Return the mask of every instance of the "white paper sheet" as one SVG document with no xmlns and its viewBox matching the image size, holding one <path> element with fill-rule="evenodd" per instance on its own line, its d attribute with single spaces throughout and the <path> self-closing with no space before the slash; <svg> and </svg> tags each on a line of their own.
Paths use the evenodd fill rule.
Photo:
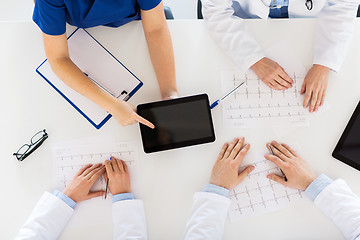
<svg viewBox="0 0 360 240">
<path fill-rule="evenodd" d="M 303 191 L 298 190 L 285 187 L 282 185 L 266 178 L 266 174 L 273 173 L 282 176 L 280 169 L 274 164 L 264 158 L 264 155 L 269 152 L 263 151 L 265 152 L 258 152 L 251 154 L 245 158 L 240 169 L 241 172 L 247 165 L 254 165 L 255 169 L 245 178 L 245 180 L 232 190 L 230 192 L 231 205 L 229 212 L 230 220 L 233 222 L 249 217 L 263 214 L 269 212 L 275 211 L 280 209 L 298 204 L 309 202 L 310 200 Z"/>
<path fill-rule="evenodd" d="M 129 167 L 130 176 L 133 176 L 135 171 L 138 154 L 136 144 L 131 142 L 118 142 L 118 143 L 102 141 L 90 142 L 90 139 L 84 139 L 84 141 L 71 141 L 67 144 L 64 142 L 53 145 L 54 173 L 54 182 L 55 188 L 61 191 L 65 188 L 82 166 L 91 163 L 91 164 L 102 163 L 111 156 L 125 161 Z M 68 226 L 94 226 L 100 223 L 104 224 L 112 224 L 111 217 L 111 195 L 110 193 L 106 200 L 101 197 L 96 198 L 78 203 L 74 214 Z M 91 190 L 94 191 L 101 190 L 105 190 L 106 182 L 102 176 L 95 184 Z M 100 139 L 98 138 L 93 138 L 93 140 Z"/>
<path fill-rule="evenodd" d="M 299 126 L 293 125 L 289 124 L 291 125 L 275 126 L 272 127 L 273 132 L 277 139 L 278 138 L 282 138 L 285 136 L 290 134 L 295 130 L 299 128 Z M 310 121 L 330 109 L 330 104 L 329 104 L 326 102 L 324 102 L 324 105 L 316 112 L 310 114 L 310 116 L 307 112 L 308 121 L 309 119 Z"/>
<path fill-rule="evenodd" d="M 308 110 L 303 108 L 303 103 L 304 95 L 300 95 L 302 85 L 307 72 L 286 41 L 282 41 L 277 43 L 265 50 L 266 56 L 280 64 L 285 70 L 290 77 L 294 80 L 293 87 L 284 91 L 278 91 L 271 89 L 258 78 L 254 71 L 250 70 L 245 73 L 241 73 L 232 71 L 225 71 L 221 73 L 222 85 L 222 91 L 224 94 L 232 89 L 245 80 L 244 85 L 222 102 L 223 116 L 223 122 L 226 127 L 241 127 L 246 128 L 257 127 L 280 126 L 307 126 L 309 123 L 309 116 L 311 115 Z"/>
</svg>

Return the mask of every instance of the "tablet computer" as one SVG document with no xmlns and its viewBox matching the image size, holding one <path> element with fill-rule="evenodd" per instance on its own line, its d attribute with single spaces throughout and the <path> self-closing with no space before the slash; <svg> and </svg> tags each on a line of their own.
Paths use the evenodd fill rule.
<svg viewBox="0 0 360 240">
<path fill-rule="evenodd" d="M 155 125 L 155 129 L 152 129 L 140 123 L 140 128 L 144 151 L 148 153 L 178 148 L 211 142 L 215 141 L 215 136 L 212 118 L 207 94 L 202 94 L 193 96 L 185 97 L 169 100 L 149 103 L 138 105 L 137 110 L 138 114 L 151 122 Z"/>
<path fill-rule="evenodd" d="M 353 167 L 358 170 L 360 170 L 360 102 L 359 102 L 343 133 L 332 154 L 333 157 Z"/>
</svg>

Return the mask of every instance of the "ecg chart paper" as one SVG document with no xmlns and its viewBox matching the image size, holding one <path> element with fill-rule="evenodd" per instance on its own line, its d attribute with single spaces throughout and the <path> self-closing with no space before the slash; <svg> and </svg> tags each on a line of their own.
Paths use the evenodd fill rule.
<svg viewBox="0 0 360 240">
<path fill-rule="evenodd" d="M 264 51 L 267 57 L 275 61 L 282 66 L 290 77 L 294 80 L 293 87 L 287 90 L 281 91 L 274 90 L 270 88 L 258 78 L 254 71 L 249 70 L 245 73 L 241 73 L 233 71 L 225 71 L 221 72 L 222 88 L 223 95 L 241 83 L 245 82 L 237 91 L 224 100 L 222 104 L 223 114 L 223 122 L 225 126 L 232 127 L 239 127 L 248 128 L 265 126 L 284 126 L 288 125 L 297 126 L 307 126 L 309 123 L 309 114 L 308 109 L 303 108 L 304 95 L 300 95 L 302 85 L 307 72 L 305 68 L 297 58 L 287 41 L 282 41 L 273 45 Z"/>
<path fill-rule="evenodd" d="M 264 158 L 264 154 L 258 153 L 254 153 L 253 155 L 252 161 L 245 161 L 240 168 L 241 171 L 250 164 L 255 166 L 255 169 L 236 187 L 230 191 L 229 195 L 231 202 L 229 213 L 230 219 L 233 222 L 249 217 L 263 214 L 303 203 L 310 202 L 310 200 L 304 191 L 288 188 L 280 184 L 266 178 L 266 174 L 273 173 L 282 176 L 280 169 L 274 164 Z"/>
<path fill-rule="evenodd" d="M 125 161 L 129 169 L 130 175 L 132 176 L 136 167 L 138 155 L 136 144 L 132 142 L 111 142 L 101 141 L 93 142 L 86 141 L 82 142 L 73 142 L 57 144 L 53 144 L 54 174 L 54 182 L 55 188 L 61 191 L 66 187 L 80 169 L 87 164 L 104 163 L 105 160 L 109 160 L 111 156 Z M 108 196 L 106 200 L 104 198 L 100 197 L 95 198 L 78 203 L 76 207 L 77 209 L 69 224 L 72 225 L 95 225 L 101 223 L 111 224 L 111 195 L 108 191 Z M 92 191 L 105 190 L 106 182 L 102 175 L 94 185 L 91 190 Z"/>
</svg>

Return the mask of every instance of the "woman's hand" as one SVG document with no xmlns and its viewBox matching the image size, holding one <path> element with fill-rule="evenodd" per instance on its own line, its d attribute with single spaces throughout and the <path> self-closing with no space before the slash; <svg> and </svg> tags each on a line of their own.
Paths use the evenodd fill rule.
<svg viewBox="0 0 360 240">
<path fill-rule="evenodd" d="M 277 63 L 268 58 L 265 57 L 260 60 L 251 66 L 251 67 L 255 72 L 258 77 L 267 85 L 271 88 L 277 90 L 285 90 L 292 87 L 293 81 L 288 75 L 282 67 Z"/>
<path fill-rule="evenodd" d="M 105 191 L 90 192 L 90 189 L 101 176 L 105 171 L 105 166 L 100 163 L 95 165 L 89 164 L 80 169 L 76 175 L 63 191 L 63 193 L 76 202 L 84 201 L 85 200 L 103 195 Z"/>
<path fill-rule="evenodd" d="M 309 112 L 313 112 L 317 111 L 319 107 L 323 105 L 328 81 L 328 77 L 330 69 L 327 67 L 320 65 L 314 64 L 312 68 L 308 72 L 304 80 L 301 90 L 301 94 L 305 94 L 303 105 L 305 109 L 309 105 Z"/>
<path fill-rule="evenodd" d="M 267 175 L 268 178 L 281 184 L 288 187 L 297 189 L 304 190 L 317 178 L 317 176 L 305 160 L 300 157 L 295 151 L 285 144 L 280 144 L 276 141 L 272 141 L 271 145 L 274 155 L 270 154 L 265 155 L 266 159 L 272 162 L 280 168 L 288 179 L 285 182 L 284 178 L 274 174 Z M 267 144 L 267 147 L 270 151 L 269 145 L 271 144 Z"/>
<path fill-rule="evenodd" d="M 125 126 L 134 124 L 138 122 L 147 126 L 150 128 L 154 129 L 155 127 L 152 123 L 137 114 L 134 106 L 124 101 L 116 99 L 113 105 L 112 105 L 110 113 L 111 113 L 121 126 Z"/>
<path fill-rule="evenodd" d="M 106 172 L 105 175 L 105 179 L 109 178 L 109 182 L 108 185 L 110 192 L 114 195 L 122 193 L 129 193 L 131 192 L 130 183 L 130 178 L 128 168 L 126 164 L 123 160 L 116 159 L 113 157 L 111 157 L 110 161 L 108 160 L 105 161 Z"/>
</svg>

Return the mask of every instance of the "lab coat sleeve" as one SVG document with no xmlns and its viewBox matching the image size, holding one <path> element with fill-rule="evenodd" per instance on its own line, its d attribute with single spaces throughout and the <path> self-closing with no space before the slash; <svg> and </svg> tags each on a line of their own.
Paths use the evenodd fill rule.
<svg viewBox="0 0 360 240">
<path fill-rule="evenodd" d="M 113 221 L 114 227 L 114 240 L 131 239 L 136 239 L 140 240 L 147 239 L 147 233 L 145 213 L 143 203 L 143 201 L 138 199 L 134 199 L 130 200 L 126 200 L 114 202 L 112 206 Z"/>
<path fill-rule="evenodd" d="M 360 198 L 353 193 L 346 183 L 343 180 L 339 179 L 329 185 L 322 191 L 319 194 L 316 198 L 314 202 L 317 207 L 326 215 L 331 218 L 343 233 L 347 239 L 352 239 L 360 240 Z"/>
<path fill-rule="evenodd" d="M 325 66 L 337 72 L 339 71 L 347 53 L 348 46 L 351 40 L 353 33 L 357 10 L 360 2 L 359 0 L 328 0 L 328 5 L 324 7 L 318 19 L 315 36 L 314 57 L 313 63 Z"/>
<path fill-rule="evenodd" d="M 64 228 L 72 216 L 74 212 L 74 210 L 62 200 L 58 197 L 50 193 L 45 192 L 38 203 L 28 219 L 24 225 L 23 225 L 15 239 L 18 240 L 31 239 L 42 240 L 57 239 Z"/>
<path fill-rule="evenodd" d="M 202 12 L 207 27 L 211 35 L 216 42 L 235 63 L 240 71 L 245 71 L 258 61 L 263 58 L 265 54 L 248 29 L 246 22 L 242 19 L 234 15 L 234 10 L 232 6 L 232 0 L 202 0 Z"/>
<path fill-rule="evenodd" d="M 200 240 L 210 239 L 215 240 L 223 238 L 223 234 L 226 218 L 230 204 L 230 199 L 226 197 L 214 193 L 206 192 L 195 192 L 190 218 L 186 226 L 185 235 L 186 240 Z"/>
</svg>

